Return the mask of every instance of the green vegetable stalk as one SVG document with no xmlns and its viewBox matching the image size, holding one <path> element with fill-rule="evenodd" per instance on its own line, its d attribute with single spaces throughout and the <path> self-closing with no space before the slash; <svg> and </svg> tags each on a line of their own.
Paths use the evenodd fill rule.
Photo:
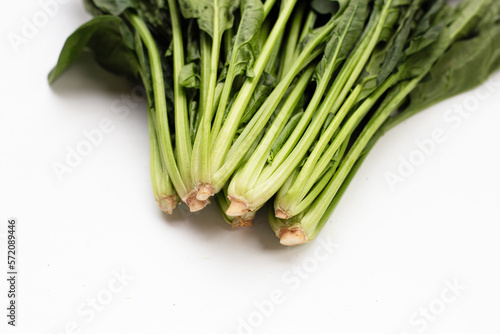
<svg viewBox="0 0 500 334">
<path fill-rule="evenodd" d="M 186 192 L 192 187 L 191 164 L 192 146 L 190 130 L 189 115 L 186 92 L 180 82 L 181 74 L 185 64 L 185 59 L 183 35 L 179 10 L 178 11 L 176 0 L 168 0 L 169 10 L 172 24 L 173 68 L 174 102 L 175 118 L 175 160 L 177 164 L 182 181 L 187 189 Z M 183 192 L 180 194 L 183 201 L 190 207 L 200 207 L 205 205 L 201 203 L 189 193 Z M 169 134 L 160 134 L 164 136 Z"/>
<path fill-rule="evenodd" d="M 389 76 L 403 55 L 404 46 L 408 39 L 415 16 L 422 13 L 421 8 L 425 1 L 414 1 L 409 8 L 400 8 L 404 14 L 400 15 L 399 24 L 394 27 L 392 35 L 389 31 L 390 27 L 386 24 L 385 29 L 388 40 L 386 46 L 374 52 L 360 79 L 339 111 L 324 129 L 314 148 L 293 183 L 286 192 L 275 201 L 275 211 L 278 218 L 287 219 L 300 213 L 308 206 L 306 202 L 302 202 L 306 195 L 310 197 L 309 193 L 319 178 L 326 170 L 342 144 L 350 135 L 383 94 L 397 82 L 397 76 Z M 346 114 L 350 115 L 342 125 Z M 357 103 L 358 107 L 352 108 Z"/>
<path fill-rule="evenodd" d="M 479 19 L 492 2 L 487 0 L 478 2 L 465 0 L 455 11 L 443 3 L 434 4 L 435 11 L 423 18 L 416 30 L 415 36 L 407 51 L 407 58 L 394 76 L 401 78 L 401 82 L 390 91 L 355 141 L 346 157 L 323 192 L 314 203 L 301 214 L 289 220 L 283 220 L 276 218 L 271 218 L 271 225 L 280 239 L 282 244 L 289 245 L 301 244 L 311 240 L 316 236 L 327 221 L 327 216 L 337 204 L 346 186 L 350 181 L 366 153 L 366 149 L 372 147 L 384 123 L 391 125 L 390 117 L 403 104 L 406 99 L 419 85 L 438 62 L 445 52 L 460 38 L 467 37 L 475 33 L 474 29 L 477 25 Z M 434 26 L 442 25 L 442 22 L 447 22 L 436 40 L 428 44 L 419 37 L 432 30 Z M 409 115 L 419 109 L 408 109 L 409 113 L 402 111 L 401 115 Z M 487 62 L 487 68 L 491 69 L 491 62 Z M 452 92 L 445 90 L 444 96 Z M 397 123 L 403 118 L 395 118 Z"/>
<path fill-rule="evenodd" d="M 150 162 L 152 185 L 155 199 L 162 211 L 168 214 L 172 214 L 179 200 L 178 196 L 172 184 L 166 169 L 164 167 L 158 142 L 154 121 L 153 111 L 149 110 L 148 113 L 148 121 L 150 141 Z"/>
<path fill-rule="evenodd" d="M 343 11 L 328 43 L 323 60 L 318 66 L 317 71 L 318 84 L 314 94 L 306 109 L 304 114 L 294 131 L 275 156 L 271 164 L 266 166 L 265 162 L 272 146 L 272 140 L 262 142 L 255 152 L 253 157 L 231 181 L 228 192 L 232 204 L 227 213 L 234 216 L 241 215 L 248 211 L 254 211 L 261 206 L 276 193 L 303 159 L 319 133 L 329 113 L 339 109 L 364 67 L 379 40 L 391 10 L 392 1 L 380 2 L 375 3 L 378 7 L 373 12 L 362 39 L 355 48 L 328 90 L 334 72 L 349 55 L 350 51 L 365 28 L 365 20 L 368 14 L 367 7 L 368 1 L 359 0 L 350 2 L 347 8 Z M 268 132 L 266 136 L 273 136 L 273 132 Z M 344 108 L 346 113 L 350 108 Z M 345 117 L 345 113 L 338 118 Z"/>
<path fill-rule="evenodd" d="M 277 41 L 283 33 L 287 22 L 293 10 L 297 0 L 285 0 L 276 22 L 271 31 L 259 55 L 256 59 L 251 72 L 252 77 L 246 79 L 236 96 L 235 100 L 230 108 L 219 131 L 218 128 L 218 120 L 219 116 L 224 110 L 219 110 L 216 119 L 215 126 L 210 136 L 211 142 L 206 141 L 207 146 L 213 147 L 207 160 L 210 164 L 209 179 L 206 183 L 213 193 L 220 191 L 225 182 L 218 181 L 220 177 L 227 180 L 232 174 L 234 168 L 226 169 L 223 166 L 229 153 L 232 148 L 233 141 L 241 121 L 264 72 L 265 67 L 271 56 Z M 247 152 L 242 152 L 243 157 Z M 222 175 L 215 175 L 220 172 Z M 253 144 L 248 142 L 250 146 Z"/>
<path fill-rule="evenodd" d="M 500 0 L 463 0 L 455 8 L 443 0 L 352 0 L 348 1 L 248 0 L 84 0 L 85 7 L 94 17 L 69 36 L 48 79 L 51 84 L 85 52 L 90 51 L 99 65 L 144 87 L 147 99 L 147 113 L 150 148 L 150 171 L 154 197 L 162 211 L 171 214 L 178 203 L 184 202 L 192 212 L 202 210 L 214 195 L 223 217 L 233 228 L 251 226 L 257 211 L 269 202 L 269 220 L 271 227 L 283 245 L 299 245 L 314 239 L 324 226 L 371 149 L 385 132 L 425 108 L 478 85 L 500 67 Z"/>
<path fill-rule="evenodd" d="M 242 132 L 233 143 L 225 159 L 224 163 L 214 174 L 212 178 L 212 183 L 216 192 L 220 191 L 241 163 L 266 126 L 280 104 L 299 73 L 309 64 L 315 60 L 321 53 L 323 48 L 323 43 L 331 31 L 334 26 L 334 21 L 331 21 L 318 32 L 304 48 L 291 68 L 280 83 L 279 83 L 245 127 Z M 271 138 L 266 137 L 266 140 L 274 141 L 273 137 L 278 135 L 281 126 L 276 126 L 267 132 Z"/>
</svg>

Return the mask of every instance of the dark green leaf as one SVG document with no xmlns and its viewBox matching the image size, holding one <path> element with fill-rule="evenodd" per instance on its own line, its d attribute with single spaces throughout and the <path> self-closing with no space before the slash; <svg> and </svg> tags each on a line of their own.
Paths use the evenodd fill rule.
<svg viewBox="0 0 500 334">
<path fill-rule="evenodd" d="M 194 63 L 191 63 L 183 67 L 179 75 L 179 83 L 184 87 L 189 88 L 193 88 L 198 89 L 200 85 L 200 70 L 198 65 Z"/>
<path fill-rule="evenodd" d="M 109 13 L 116 16 L 120 15 L 126 10 L 130 8 L 136 8 L 137 6 L 136 1 L 132 0 L 93 0 L 94 4 L 103 11 L 107 13 Z"/>
<path fill-rule="evenodd" d="M 197 19 L 199 27 L 213 38 L 216 36 L 220 38 L 225 30 L 230 29 L 234 22 L 234 11 L 239 5 L 239 0 L 179 0 L 180 8 L 184 17 L 187 18 L 193 18 Z M 219 18 L 219 31 L 215 32 L 213 31 L 214 27 L 214 22 L 215 12 L 216 10 Z"/>
<path fill-rule="evenodd" d="M 84 4 L 85 8 L 91 15 L 95 16 L 104 15 L 105 13 L 100 9 L 96 6 L 93 0 L 84 0 Z"/>
<path fill-rule="evenodd" d="M 408 44 L 410 34 L 415 25 L 415 18 L 422 10 L 422 6 L 427 0 L 417 0 L 412 2 L 410 8 L 400 8 L 400 13 L 397 24 L 390 22 L 386 25 L 386 32 L 390 32 L 389 27 L 392 27 L 392 31 L 388 41 L 381 49 L 375 51 L 361 76 L 357 82 L 362 85 L 363 89 L 358 98 L 359 102 L 371 94 L 379 86 L 385 81 L 401 62 L 405 54 L 404 51 Z"/>
<path fill-rule="evenodd" d="M 124 75 L 135 78 L 139 78 L 140 68 L 135 50 L 134 36 L 124 22 L 119 17 L 109 16 L 98 16 L 83 25 L 74 32 L 67 40 L 62 50 L 57 64 L 50 73 L 48 78 L 50 83 L 55 80 L 75 61 L 76 61 L 84 50 L 88 49 L 93 52 L 96 60 L 101 66 L 114 73 Z"/>
<path fill-rule="evenodd" d="M 410 95 L 410 104 L 404 112 L 408 117 L 419 111 L 424 109 L 441 101 L 473 88 L 479 85 L 487 79 L 491 74 L 500 69 L 500 26 L 497 25 L 484 30 L 477 36 L 472 39 L 461 41 L 452 46 L 448 52 L 434 65 L 426 81 L 422 81 Z"/>
<path fill-rule="evenodd" d="M 257 39 L 264 17 L 264 12 L 262 2 L 259 0 L 242 0 L 241 7 L 241 19 L 233 45 L 232 53 L 236 53 L 234 57 L 231 55 L 234 64 L 231 65 L 235 67 L 235 74 L 238 75 L 246 73 L 247 77 L 253 77 L 252 67 L 256 57 L 257 47 Z"/>
<path fill-rule="evenodd" d="M 343 11 L 349 2 L 348 0 L 337 0 L 339 1 L 331 0 L 312 0 L 311 3 L 311 8 L 315 10 L 317 13 L 325 15 L 338 13 L 339 11 Z"/>
<path fill-rule="evenodd" d="M 336 68 L 347 58 L 362 32 L 369 12 L 369 0 L 352 0 L 339 18 L 326 47 L 323 58 L 317 66 L 315 76 L 318 81 L 324 76 L 326 68 L 327 68 L 331 61 L 335 61 L 334 68 Z"/>
</svg>

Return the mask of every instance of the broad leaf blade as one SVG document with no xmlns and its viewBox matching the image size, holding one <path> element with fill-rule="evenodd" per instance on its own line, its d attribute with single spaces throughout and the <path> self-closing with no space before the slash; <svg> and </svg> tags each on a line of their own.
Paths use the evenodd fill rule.
<svg viewBox="0 0 500 334">
<path fill-rule="evenodd" d="M 184 17 L 187 18 L 193 18 L 197 19 L 200 29 L 206 32 L 213 38 L 216 36 L 221 37 L 223 32 L 233 26 L 234 20 L 233 12 L 239 5 L 239 0 L 179 0 L 180 8 Z M 219 19 L 219 31 L 214 32 L 214 23 L 215 11 L 217 11 Z"/>
<path fill-rule="evenodd" d="M 135 78 L 139 76 L 140 68 L 135 51 L 134 37 L 126 25 L 119 17 L 109 16 L 98 16 L 83 25 L 74 32 L 66 41 L 61 53 L 57 64 L 49 74 L 48 79 L 50 83 L 54 82 L 64 71 L 76 61 L 85 50 L 90 49 L 94 54 L 96 60 L 101 66 L 114 73 L 129 76 Z"/>
<path fill-rule="evenodd" d="M 103 11 L 111 14 L 116 16 L 120 15 L 126 10 L 130 8 L 136 8 L 137 6 L 136 2 L 133 0 L 93 0 L 94 4 Z"/>
</svg>

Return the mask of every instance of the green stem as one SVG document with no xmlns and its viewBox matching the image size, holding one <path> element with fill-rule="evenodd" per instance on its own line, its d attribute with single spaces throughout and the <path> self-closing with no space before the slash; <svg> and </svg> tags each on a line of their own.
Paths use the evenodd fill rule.
<svg viewBox="0 0 500 334">
<path fill-rule="evenodd" d="M 321 81 L 305 113 L 296 129 L 279 152 L 270 166 L 266 166 L 258 180 L 254 179 L 252 185 L 245 181 L 244 186 L 237 189 L 233 187 L 229 189 L 237 190 L 231 196 L 238 199 L 246 205 L 250 211 L 266 202 L 279 190 L 290 174 L 304 158 L 309 148 L 320 131 L 329 112 L 335 113 L 345 99 L 352 86 L 357 79 L 371 55 L 378 41 L 388 15 L 392 1 L 387 1 L 383 9 L 378 22 L 374 31 L 368 34 L 354 53 L 348 60 L 341 71 L 339 77 L 335 82 L 318 112 L 316 110 L 329 81 L 329 75 L 326 80 Z M 329 65 L 329 71 L 333 71 L 335 56 Z M 317 114 L 310 125 L 309 122 L 314 114 Z M 243 182 L 235 179 L 231 182 Z"/>
<path fill-rule="evenodd" d="M 283 12 L 281 11 L 277 21 L 272 30 L 269 37 L 266 42 L 261 53 L 255 62 L 254 69 L 255 77 L 247 79 L 243 85 L 219 133 L 214 137 L 216 144 L 213 145 L 218 149 L 213 151 L 210 159 L 213 165 L 213 170 L 218 170 L 223 164 L 239 125 L 241 119 L 256 87 L 257 87 L 259 80 L 277 42 L 283 33 L 287 22 L 292 12 L 297 0 L 290 0 L 286 2 Z"/>
<path fill-rule="evenodd" d="M 356 101 L 363 87 L 359 85 L 356 87 L 340 110 L 316 144 L 314 149 L 308 158 L 299 175 L 288 193 L 280 201 L 279 205 L 290 217 L 296 215 L 300 212 L 293 208 L 296 203 L 299 203 L 310 190 L 327 167 L 331 160 L 342 144 L 352 133 L 361 121 L 385 92 L 398 81 L 398 75 L 393 75 L 387 80 L 368 98 L 356 110 L 342 127 L 326 151 L 324 150 L 333 136 L 338 130 L 342 121 Z"/>
<path fill-rule="evenodd" d="M 428 53 L 428 62 L 421 67 L 420 74 L 410 81 L 401 83 L 392 90 L 361 133 L 337 172 L 330 182 L 327 188 L 316 202 L 308 208 L 307 213 L 299 218 L 299 224 L 306 235 L 305 239 L 308 241 L 316 237 L 328 220 L 366 156 L 378 139 L 383 133 L 414 113 L 418 108 L 407 113 L 403 112 L 401 116 L 390 119 L 390 115 L 397 110 L 407 97 L 418 85 L 431 69 L 435 63 L 464 30 L 470 29 L 470 23 L 474 18 L 475 10 L 466 10 L 462 10 L 459 20 L 452 24 L 450 28 L 446 28 L 432 51 Z M 298 224 L 293 218 L 290 222 L 272 219 L 271 225 L 275 230 L 281 226 L 288 226 L 291 222 Z M 467 1 L 467 7 L 478 5 L 480 9 L 488 1 Z M 406 71 L 402 66 L 400 73 Z"/>
<path fill-rule="evenodd" d="M 168 175 L 168 173 L 164 167 L 159 146 L 155 127 L 154 116 L 154 110 L 148 107 L 148 123 L 150 143 L 150 168 L 153 191 L 155 199 L 161 210 L 171 215 L 178 201 L 178 197 Z"/>
<path fill-rule="evenodd" d="M 382 19 L 375 30 L 369 32 L 343 66 L 321 105 L 319 110 L 317 110 L 319 104 L 323 98 L 334 71 L 337 69 L 337 57 L 343 42 L 339 42 L 335 55 L 330 61 L 326 70 L 306 110 L 306 114 L 290 137 L 275 158 L 271 166 L 267 166 L 262 172 L 259 183 L 264 183 L 271 184 L 276 182 L 283 183 L 272 177 L 278 177 L 281 181 L 291 169 L 286 167 L 289 162 L 296 165 L 302 160 L 308 149 L 319 132 L 329 113 L 335 114 L 347 95 L 352 86 L 363 69 L 377 42 L 383 27 Z M 389 7 L 385 7 L 384 19 L 387 15 Z M 313 115 L 317 115 L 310 124 Z M 343 36 L 345 38 L 346 30 Z"/>
<path fill-rule="evenodd" d="M 387 119 L 404 101 L 407 96 L 418 84 L 421 78 L 419 77 L 407 83 L 402 84 L 403 88 L 398 91 L 395 87 L 396 92 L 395 96 L 388 95 L 389 102 L 382 105 L 371 119 L 362 132 L 351 149 L 338 170 L 323 193 L 307 211 L 301 221 L 303 230 L 310 239 L 313 239 L 322 228 L 324 223 L 321 219 L 352 169 L 358 159 L 362 154 L 365 148 L 377 131 Z"/>
<path fill-rule="evenodd" d="M 316 199 L 324 190 L 335 173 L 343 158 L 347 148 L 350 138 L 351 137 L 347 137 L 337 153 L 337 156 L 333 165 L 320 177 L 318 182 L 312 188 L 301 201 L 297 203 L 289 209 L 285 211 L 286 210 L 281 207 L 278 198 L 275 204 L 275 211 L 277 214 L 280 213 L 286 216 L 287 218 L 295 216 L 306 210 Z"/>
<path fill-rule="evenodd" d="M 162 157 L 172 182 L 177 192 L 181 198 L 187 194 L 187 189 L 177 166 L 170 135 L 170 131 L 168 125 L 167 107 L 162 65 L 159 51 L 153 37 L 144 21 L 138 16 L 134 14 L 126 14 L 130 22 L 138 32 L 148 52 L 152 78 L 156 116 L 156 123 L 157 127 L 159 144 L 161 152 L 163 152 Z"/>
<path fill-rule="evenodd" d="M 290 70 L 285 77 L 272 92 L 265 102 L 247 125 L 243 132 L 232 146 L 222 167 L 215 171 L 212 178 L 213 185 L 216 191 L 220 190 L 241 162 L 243 158 L 247 154 L 248 150 L 267 124 L 271 116 L 283 98 L 288 88 L 292 83 L 298 73 L 308 64 L 314 60 L 323 50 L 319 47 L 325 40 L 331 32 L 335 25 L 334 21 L 332 21 L 324 27 L 323 31 L 316 36 L 310 43 L 308 43 Z"/>
<path fill-rule="evenodd" d="M 208 92 L 210 84 L 210 67 L 211 62 L 212 46 L 209 35 L 201 30 L 200 32 L 200 51 L 201 55 L 200 62 L 200 72 L 201 76 L 200 87 L 200 97 L 199 108 L 200 114 L 198 117 L 198 124 L 196 124 L 196 129 L 198 129 L 204 114 L 206 107 L 206 102 L 208 98 Z"/>
<path fill-rule="evenodd" d="M 304 41 L 308 34 L 312 32 L 317 19 L 317 15 L 312 9 L 309 13 L 303 26 L 302 32 L 299 38 L 299 43 L 305 42 Z M 297 54 L 299 53 L 299 50 L 296 50 Z"/>
<path fill-rule="evenodd" d="M 216 90 L 218 73 L 218 65 L 221 48 L 222 35 L 220 33 L 219 21 L 218 0 L 214 0 L 214 16 L 213 21 L 214 23 L 212 41 L 212 50 L 208 84 L 208 89 L 206 93 L 203 116 L 195 140 L 193 149 L 192 170 L 195 188 L 199 185 L 208 185 L 211 183 L 210 166 L 210 139 L 211 125 L 213 117 Z M 206 200 L 205 195 L 203 195 L 197 200 Z"/>
<path fill-rule="evenodd" d="M 298 55 L 296 52 L 300 32 L 302 27 L 301 25 L 305 8 L 305 3 L 300 3 L 295 10 L 295 14 L 291 23 L 291 26 L 287 35 L 287 41 L 283 53 L 281 61 L 279 70 L 278 81 L 282 79 L 286 73 L 291 68 L 293 63 Z"/>
<path fill-rule="evenodd" d="M 172 25 L 173 52 L 174 68 L 174 74 L 173 72 L 174 82 L 175 110 L 175 137 L 177 162 L 185 184 L 192 185 L 191 168 L 191 161 L 192 147 L 188 114 L 187 99 L 183 88 L 179 82 L 179 75 L 184 65 L 184 49 L 182 31 L 179 11 L 175 0 L 168 0 Z"/>
<path fill-rule="evenodd" d="M 307 86 L 314 71 L 314 67 L 311 66 L 308 70 L 304 72 L 278 114 L 271 126 L 267 131 L 264 137 L 259 144 L 258 148 L 254 152 L 249 162 L 244 166 L 249 166 L 243 170 L 240 175 L 234 177 L 229 186 L 229 193 L 231 197 L 235 190 L 235 185 L 242 186 L 246 181 L 254 179 L 252 172 L 259 170 L 258 167 L 263 166 L 266 162 L 269 154 L 263 154 L 263 152 L 268 152 L 268 148 L 272 146 L 276 139 L 280 134 L 283 129 L 290 118 Z"/>
</svg>

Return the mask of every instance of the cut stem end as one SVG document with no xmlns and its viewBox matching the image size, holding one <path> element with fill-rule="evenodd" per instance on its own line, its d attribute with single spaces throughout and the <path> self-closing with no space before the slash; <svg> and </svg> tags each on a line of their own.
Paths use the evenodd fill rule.
<svg viewBox="0 0 500 334">
<path fill-rule="evenodd" d="M 197 199 L 196 193 L 192 192 L 184 199 L 184 201 L 192 212 L 196 212 L 200 211 L 204 208 L 209 204 L 210 204 L 210 201 L 208 200 L 201 201 Z"/>
<path fill-rule="evenodd" d="M 281 219 L 289 219 L 290 217 L 290 216 L 287 212 L 280 208 L 277 208 L 275 211 L 275 217 Z"/>
<path fill-rule="evenodd" d="M 305 244 L 307 241 L 307 237 L 303 229 L 299 227 L 286 227 L 281 230 L 279 234 L 280 242 L 282 245 L 289 246 L 295 246 Z"/>
<path fill-rule="evenodd" d="M 248 208 L 247 204 L 242 201 L 235 199 L 230 197 L 231 204 L 230 205 L 226 212 L 227 216 L 237 217 L 241 216 L 249 211 Z"/>
<path fill-rule="evenodd" d="M 167 196 L 161 198 L 158 203 L 161 210 L 166 213 L 170 215 L 172 214 L 177 204 L 177 201 L 175 196 Z"/>
<path fill-rule="evenodd" d="M 214 195 L 214 190 L 212 186 L 208 184 L 202 184 L 198 189 L 198 191 L 196 195 L 196 199 L 200 201 L 207 201 L 210 197 Z"/>
</svg>

